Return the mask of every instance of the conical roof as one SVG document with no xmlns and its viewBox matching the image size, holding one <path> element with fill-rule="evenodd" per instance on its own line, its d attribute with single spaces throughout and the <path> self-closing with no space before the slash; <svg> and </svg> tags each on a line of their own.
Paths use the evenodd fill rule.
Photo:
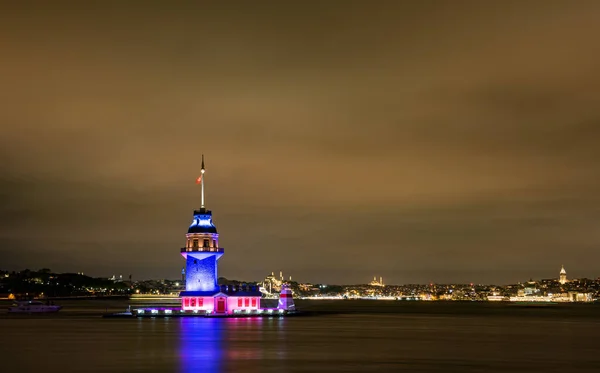
<svg viewBox="0 0 600 373">
<path fill-rule="evenodd" d="M 560 272 L 561 276 L 562 274 L 566 274 L 566 269 L 565 271 L 564 266 L 561 266 L 561 270 Z"/>
</svg>

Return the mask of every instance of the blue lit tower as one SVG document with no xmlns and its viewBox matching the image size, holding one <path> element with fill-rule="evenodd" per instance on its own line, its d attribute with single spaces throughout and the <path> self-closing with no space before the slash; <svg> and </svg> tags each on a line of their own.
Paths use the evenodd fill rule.
<svg viewBox="0 0 600 373">
<path fill-rule="evenodd" d="M 217 262 L 224 252 L 224 248 L 219 248 L 218 243 L 218 235 L 217 230 L 212 220 L 212 211 L 205 209 L 204 196 L 204 177 L 205 173 L 204 158 L 202 155 L 201 175 L 196 182 L 201 184 L 201 206 L 199 210 L 195 210 L 192 222 L 186 235 L 186 247 L 181 249 L 181 253 L 186 260 L 185 274 L 186 276 L 186 286 L 185 291 L 181 293 L 181 297 L 188 296 L 211 296 L 219 291 L 217 269 Z"/>
<path fill-rule="evenodd" d="M 186 235 L 186 246 L 181 249 L 181 253 L 186 260 L 185 275 L 185 291 L 180 293 L 183 312 L 203 312 L 222 315 L 237 312 L 248 312 L 257 311 L 260 307 L 261 291 L 255 286 L 219 286 L 217 282 L 218 277 L 217 273 L 218 261 L 224 253 L 224 249 L 218 246 L 219 235 L 215 226 L 212 221 L 212 212 L 205 208 L 204 197 L 204 177 L 205 173 L 204 160 L 202 155 L 201 175 L 196 182 L 201 185 L 201 206 L 199 210 L 195 210 L 193 220 Z"/>
</svg>

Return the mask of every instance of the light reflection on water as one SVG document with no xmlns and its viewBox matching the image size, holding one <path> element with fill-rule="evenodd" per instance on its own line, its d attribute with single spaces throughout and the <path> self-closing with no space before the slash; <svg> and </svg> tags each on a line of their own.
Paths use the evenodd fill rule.
<svg viewBox="0 0 600 373">
<path fill-rule="evenodd" d="M 284 319 L 244 318 L 234 319 L 181 318 L 183 319 L 173 320 L 178 326 L 178 353 L 181 373 L 204 372 L 220 372 L 229 368 L 248 364 L 253 365 L 252 361 L 266 360 L 282 360 L 286 358 L 286 335 L 283 327 Z M 267 340 L 274 342 L 264 345 Z"/>
<path fill-rule="evenodd" d="M 185 318 L 130 320 L 100 318 L 97 311 L 86 313 L 66 312 L 55 315 L 13 317 L 0 313 L 0 372 L 7 371 L 57 373 L 83 372 L 98 373 L 139 372 L 176 373 L 209 372 L 359 372 L 417 371 L 422 372 L 577 372 L 600 371 L 600 350 L 595 342 L 600 332 L 598 307 L 513 310 L 507 307 L 487 311 L 476 305 L 442 305 L 417 305 L 420 314 L 381 313 L 353 314 L 292 318 L 251 318 L 231 319 Z M 410 305 L 399 304 L 398 311 L 406 310 Z M 440 307 L 436 315 L 430 307 Z M 351 303 L 346 307 L 363 305 Z"/>
<path fill-rule="evenodd" d="M 189 373 L 201 371 L 209 373 L 220 372 L 221 364 L 224 355 L 225 349 L 223 342 L 224 329 L 228 320 L 190 318 L 183 318 L 178 320 L 179 331 L 178 342 L 178 354 L 180 362 L 180 373 Z"/>
</svg>

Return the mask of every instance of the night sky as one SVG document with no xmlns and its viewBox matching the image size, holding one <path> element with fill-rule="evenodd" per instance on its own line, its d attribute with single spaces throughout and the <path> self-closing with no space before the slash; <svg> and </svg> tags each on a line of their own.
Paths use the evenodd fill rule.
<svg viewBox="0 0 600 373">
<path fill-rule="evenodd" d="M 600 1 L 428 1 L 250 2 L 127 2 L 69 5 L 49 1 L 0 7 L 0 269 L 43 268 L 104 276 L 132 274 L 134 279 L 178 277 L 185 262 L 179 253 L 194 211 L 200 204 L 200 188 L 195 184 L 202 152 L 206 158 L 206 199 L 227 254 L 220 260 L 220 275 L 241 280 L 259 280 L 279 270 L 299 281 L 334 283 L 366 283 L 376 275 L 388 283 L 462 282 L 505 283 L 557 276 L 563 263 L 570 277 L 600 277 Z"/>
</svg>

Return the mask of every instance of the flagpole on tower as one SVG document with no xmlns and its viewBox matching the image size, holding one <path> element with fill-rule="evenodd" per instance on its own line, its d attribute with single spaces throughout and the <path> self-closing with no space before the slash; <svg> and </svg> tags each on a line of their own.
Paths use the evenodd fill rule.
<svg viewBox="0 0 600 373">
<path fill-rule="evenodd" d="M 204 156 L 202 153 L 201 175 L 201 208 L 203 209 L 205 208 L 204 195 L 204 177 L 205 169 L 204 160 Z"/>
</svg>

